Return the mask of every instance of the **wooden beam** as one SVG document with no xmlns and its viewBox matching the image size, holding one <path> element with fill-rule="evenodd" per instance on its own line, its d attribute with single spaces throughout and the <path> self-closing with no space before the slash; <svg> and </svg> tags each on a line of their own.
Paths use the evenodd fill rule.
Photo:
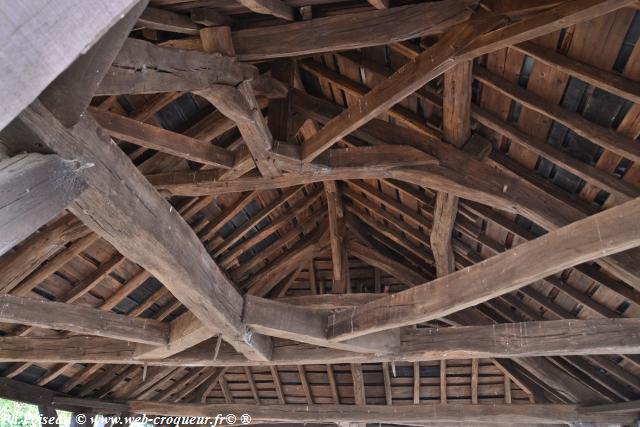
<svg viewBox="0 0 640 427">
<path fill-rule="evenodd" d="M 111 137 L 123 140 L 151 149 L 189 160 L 227 169 L 231 169 L 234 165 L 234 158 L 233 153 L 223 148 L 218 147 L 207 141 L 197 139 L 148 124 L 106 111 L 90 108 L 90 112 L 99 125 L 106 129 Z"/>
<path fill-rule="evenodd" d="M 600 257 L 626 250 L 640 245 L 640 224 L 639 220 L 640 199 L 636 199 L 559 229 L 477 264 L 424 285 L 418 286 L 357 308 L 348 313 L 338 313 L 330 321 L 329 337 L 334 340 L 351 338 L 372 332 L 436 319 L 517 289 L 569 267 Z M 530 259 L 535 259 L 536 263 L 530 263 Z"/>
<path fill-rule="evenodd" d="M 275 164 L 281 169 L 290 170 L 287 174 L 273 178 L 261 177 L 250 177 L 224 181 L 218 180 L 215 171 L 203 170 L 192 172 L 178 172 L 162 173 L 148 176 L 149 181 L 159 189 L 165 190 L 177 195 L 210 195 L 244 191 L 274 189 L 327 181 L 349 179 L 364 179 L 399 176 L 401 172 L 412 177 L 433 178 L 433 185 L 440 187 L 443 180 L 436 168 L 406 169 L 412 166 L 425 166 L 434 165 L 439 162 L 429 154 L 407 146 L 390 146 L 362 147 L 346 149 L 332 149 L 325 158 L 313 163 L 305 164 L 288 156 L 278 155 L 275 159 Z"/>
<path fill-rule="evenodd" d="M 463 152 L 445 144 L 425 144 L 425 136 L 417 132 L 374 119 L 353 134 L 373 145 L 394 143 L 410 145 L 430 153 L 440 161 L 440 165 L 447 168 L 449 177 L 456 176 L 455 180 L 460 186 L 447 185 L 441 180 L 430 179 L 421 181 L 426 175 L 405 174 L 398 170 L 394 172 L 395 177 L 422 186 L 448 192 L 469 200 L 473 200 L 506 211 L 514 211 L 528 218 L 544 228 L 552 230 L 585 217 L 587 213 L 544 189 L 506 169 L 504 165 L 493 158 L 494 154 L 486 162 L 482 162 Z M 631 250 L 626 252 L 599 259 L 598 263 L 608 271 L 640 290 L 640 250 Z M 309 96 L 298 91 L 294 91 L 294 105 L 298 111 L 321 122 L 327 121 L 345 109 L 330 102 Z M 495 186 L 495 190 L 490 191 L 488 187 L 481 188 L 469 178 L 481 176 L 484 185 Z M 475 188 L 474 192 L 465 191 L 471 187 Z M 501 194 L 498 197 L 498 187 Z"/>
<path fill-rule="evenodd" d="M 148 0 L 142 0 L 137 4 L 100 38 L 100 40 L 74 62 L 47 87 L 39 97 L 40 101 L 66 126 L 70 127 L 76 124 L 82 114 L 90 104 L 97 88 L 131 31 L 135 21 L 147 5 Z"/>
<path fill-rule="evenodd" d="M 471 79 L 472 61 L 467 61 L 456 65 L 444 74 L 443 115 L 443 135 L 445 140 L 458 148 L 462 148 L 471 135 Z M 452 242 L 452 236 L 458 209 L 458 198 L 454 195 L 442 192 L 437 192 L 434 213 L 433 228 L 430 235 L 431 248 L 434 258 L 438 277 L 444 276 L 455 271 L 455 259 Z"/>
<path fill-rule="evenodd" d="M 411 268 L 402 263 L 388 257 L 382 254 L 375 249 L 354 241 L 350 240 L 347 244 L 348 251 L 353 255 L 366 263 L 390 274 L 407 285 L 414 286 L 424 282 L 424 277 Z"/>
<path fill-rule="evenodd" d="M 242 137 L 262 175 L 271 178 L 282 175 L 276 166 L 270 153 L 273 142 L 273 138 L 266 121 L 258 105 L 254 91 L 249 81 L 245 81 L 235 85 L 214 85 L 197 92 L 198 95 L 204 97 L 226 116 L 235 121 Z M 235 56 L 229 27 L 214 27 L 204 29 L 200 32 L 205 51 L 211 53 L 221 53 L 227 56 Z M 228 42 L 222 44 L 221 39 Z"/>
<path fill-rule="evenodd" d="M 153 7 L 147 7 L 142 13 L 138 19 L 138 23 L 137 25 L 145 28 L 191 35 L 198 35 L 200 27 L 187 16 L 167 10 Z"/>
<path fill-rule="evenodd" d="M 272 359 L 268 361 L 248 360 L 230 349 L 221 348 L 217 360 L 212 358 L 213 342 L 204 342 L 181 353 L 164 359 L 141 360 L 135 356 L 136 344 L 100 337 L 73 336 L 59 337 L 0 337 L 0 362 L 13 362 L 22 361 L 59 363 L 63 362 L 128 364 L 158 366 L 264 366 L 275 365 L 364 363 L 431 361 L 447 359 L 490 358 L 513 358 L 537 360 L 542 356 L 609 354 L 640 354 L 640 344 L 637 332 L 640 323 L 640 319 L 608 319 L 574 320 L 565 320 L 441 328 L 401 329 L 400 348 L 395 353 L 387 354 L 357 353 L 294 342 L 283 342 L 274 348 Z"/>
<path fill-rule="evenodd" d="M 69 304 L 8 295 L 0 295 L 0 322 L 7 323 L 28 325 L 41 328 L 67 330 L 82 334 L 93 335 L 148 344 L 158 345 L 167 343 L 169 336 L 168 324 L 148 319 L 139 319 L 93 308 Z"/>
<path fill-rule="evenodd" d="M 36 233 L 27 238 L 18 248 L 0 257 L 0 293 L 8 293 L 42 264 L 53 256 L 59 251 L 64 250 L 67 244 L 90 232 L 87 228 L 71 214 L 65 214 L 58 219 L 44 226 Z"/>
<path fill-rule="evenodd" d="M 86 225 L 108 241 L 122 254 L 138 264 L 163 283 L 174 295 L 178 295 L 182 303 L 210 329 L 223 335 L 226 341 L 251 358 L 268 359 L 271 349 L 270 339 L 254 334 L 250 336 L 241 321 L 242 298 L 227 277 L 212 260 L 190 227 L 149 184 L 120 149 L 88 115 L 84 115 L 79 123 L 72 129 L 65 128 L 41 104 L 35 103 L 21 114 L 20 121 L 31 129 L 43 143 L 62 157 L 93 163 L 93 167 L 81 170 L 81 175 L 90 187 L 75 204 L 72 210 Z M 157 226 L 158 222 L 165 225 L 161 230 Z"/>
<path fill-rule="evenodd" d="M 41 0 L 35 3 L 10 5 L 2 5 L 0 25 L 4 42 L 0 50 L 0 54 L 3 58 L 1 69 L 3 77 L 0 83 L 0 92 L 13 95 L 5 100 L 0 108 L 0 130 L 4 127 L 25 108 L 50 84 L 81 55 L 86 52 L 114 25 L 135 6 L 139 4 L 139 0 L 117 0 L 107 3 L 95 0 L 86 2 L 69 4 L 64 7 Z"/>
<path fill-rule="evenodd" d="M 389 6 L 389 0 L 368 0 L 369 2 L 374 8 L 379 9 L 387 9 Z"/>
<path fill-rule="evenodd" d="M 293 9 L 280 0 L 239 0 L 237 1 L 250 10 L 257 13 L 271 15 L 289 21 L 294 21 Z"/>
<path fill-rule="evenodd" d="M 252 330 L 263 334 L 296 341 L 304 342 L 315 345 L 328 346 L 333 348 L 361 353 L 393 353 L 398 350 L 400 343 L 400 336 L 398 331 L 391 331 L 371 337 L 371 339 L 346 341 L 336 345 L 328 342 L 325 338 L 328 310 L 311 310 L 248 295 L 245 300 L 245 314 L 244 321 Z"/>
<path fill-rule="evenodd" d="M 343 113 L 327 122 L 320 132 L 305 142 L 302 147 L 302 158 L 313 158 L 349 134 L 419 89 L 432 79 L 460 63 L 509 45 L 531 39 L 561 28 L 592 18 L 628 5 L 631 1 L 609 0 L 593 0 L 584 2 L 570 2 L 494 31 L 492 30 L 503 23 L 501 16 L 479 16 L 446 32 L 437 43 L 425 50 L 372 90 L 363 97 L 353 102 Z"/>
<path fill-rule="evenodd" d="M 333 282 L 332 293 L 347 293 L 347 278 L 348 262 L 346 262 L 344 242 L 345 228 L 344 213 L 342 205 L 341 192 L 338 187 L 336 181 L 324 181 L 325 196 L 327 201 L 327 209 L 329 222 L 330 240 L 332 259 Z"/>
<path fill-rule="evenodd" d="M 160 359 L 168 357 L 207 340 L 216 335 L 211 329 L 203 325 L 201 321 L 190 312 L 186 312 L 170 322 L 168 340 L 160 346 L 152 346 L 148 345 L 138 346 L 136 353 L 136 357 L 140 359 Z"/>
<path fill-rule="evenodd" d="M 234 31 L 232 35 L 238 58 L 243 61 L 251 61 L 287 57 L 309 55 L 325 52 L 354 49 L 387 44 L 396 41 L 437 34 L 458 23 L 467 19 L 470 14 L 468 7 L 476 1 L 464 1 L 448 0 L 437 4 L 420 4 L 366 12 L 328 17 L 262 28 Z M 369 28 L 377 28 L 373 35 Z M 403 21 L 402 27 L 396 24 Z"/>
<path fill-rule="evenodd" d="M 229 26 L 232 24 L 232 20 L 227 16 L 221 14 L 214 10 L 210 8 L 204 7 L 197 7 L 190 10 L 191 21 L 203 25 L 207 27 L 224 26 Z"/>
<path fill-rule="evenodd" d="M 17 155 L 0 161 L 0 255 L 5 253 L 56 216 L 85 190 L 87 186 L 77 173 L 78 169 L 89 166 L 82 162 L 66 161 L 55 155 L 44 155 L 33 153 Z"/>
<path fill-rule="evenodd" d="M 181 92 L 201 90 L 219 84 L 235 86 L 244 81 L 257 77 L 257 69 L 249 64 L 238 63 L 236 59 L 219 55 L 212 55 L 207 53 L 166 48 L 141 40 L 129 38 L 125 42 L 123 47 L 95 92 L 98 95 L 139 94 L 165 92 Z"/>
<path fill-rule="evenodd" d="M 575 405 L 549 404 L 509 405 L 502 404 L 484 405 L 462 404 L 438 404 L 414 405 L 410 409 L 385 405 L 277 405 L 179 404 L 133 401 L 128 404 L 130 412 L 174 416 L 206 416 L 227 411 L 234 413 L 250 413 L 253 421 L 328 422 L 398 423 L 422 423 L 426 418 L 431 422 L 447 423 L 454 422 L 470 424 L 475 423 L 538 424 L 614 423 L 629 424 L 634 422 L 636 414 L 584 414 L 579 412 L 579 407 Z"/>
</svg>

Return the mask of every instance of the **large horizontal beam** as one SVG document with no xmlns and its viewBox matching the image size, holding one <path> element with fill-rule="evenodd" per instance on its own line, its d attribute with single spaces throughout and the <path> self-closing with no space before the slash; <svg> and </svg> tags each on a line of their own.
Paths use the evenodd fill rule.
<svg viewBox="0 0 640 427">
<path fill-rule="evenodd" d="M 105 133 L 88 114 L 84 114 L 79 123 L 72 128 L 66 128 L 41 104 L 36 102 L 20 115 L 18 124 L 30 129 L 34 134 L 18 142 L 28 147 L 34 136 L 63 158 L 74 159 L 93 164 L 91 168 L 81 169 L 80 174 L 89 187 L 71 208 L 74 214 L 96 233 L 112 244 L 120 253 L 138 264 L 160 281 L 206 326 L 214 332 L 220 332 L 226 340 L 250 358 L 268 360 L 272 345 L 268 338 L 255 334 L 249 334 L 241 319 L 243 300 L 231 282 L 211 258 L 188 224 L 145 179 L 121 150 Z"/>
<path fill-rule="evenodd" d="M 231 180 L 219 180 L 215 171 L 205 170 L 189 172 L 169 172 L 148 176 L 149 181 L 157 188 L 178 195 L 211 195 L 228 193 L 281 188 L 333 180 L 377 178 L 394 175 L 396 169 L 411 174 L 425 175 L 436 180 L 442 175 L 427 168 L 438 163 L 431 155 L 408 146 L 390 146 L 366 147 L 331 150 L 317 162 L 308 164 L 295 159 L 296 153 L 290 153 L 295 157 L 275 156 L 275 163 L 279 168 L 290 172 L 276 178 L 262 177 L 250 177 Z M 423 166 L 420 170 L 408 169 L 413 166 Z"/>
<path fill-rule="evenodd" d="M 338 341 L 379 331 L 418 323 L 440 318 L 515 290 L 575 265 L 635 247 L 640 245 L 640 199 L 636 199 L 561 228 L 462 270 L 427 283 L 344 312 L 338 312 L 330 319 L 328 335 L 330 339 Z"/>
<path fill-rule="evenodd" d="M 65 209 L 67 205 L 80 195 L 87 187 L 83 180 L 76 174 L 77 170 L 86 166 L 81 162 L 67 161 L 55 155 L 44 155 L 34 153 L 17 155 L 11 158 L 0 159 L 0 255 L 2 255 L 56 216 Z"/>
<path fill-rule="evenodd" d="M 200 90 L 218 84 L 235 86 L 244 81 L 254 79 L 258 74 L 258 70 L 249 64 L 240 63 L 234 58 L 200 52 L 160 47 L 146 41 L 129 38 L 126 42 L 96 90 L 96 95 L 136 94 L 164 92 L 176 92 Z"/>
<path fill-rule="evenodd" d="M 161 359 L 142 359 L 136 352 L 136 344 L 99 337 L 74 336 L 60 337 L 0 337 L 0 362 L 28 361 L 32 362 L 142 364 L 165 366 L 257 366 L 311 364 L 362 363 L 441 360 L 445 359 L 530 357 L 535 356 L 610 354 L 640 354 L 639 319 L 594 319 L 590 320 L 567 320 L 427 329 L 401 329 L 401 345 L 397 352 L 389 354 L 365 354 L 327 348 L 296 342 L 284 342 L 275 347 L 271 361 L 250 361 L 223 345 L 216 360 L 212 358 L 213 342 L 207 341 L 177 355 Z M 331 300 L 344 296 L 348 302 L 348 295 L 334 295 Z M 330 304 L 344 306 L 339 302 L 334 301 Z"/>
<path fill-rule="evenodd" d="M 475 4 L 476 0 L 448 0 L 436 3 L 424 3 L 381 10 L 327 17 L 281 25 L 242 30 L 232 32 L 232 39 L 238 58 L 243 61 L 255 61 L 361 48 L 386 44 L 440 33 L 450 27 L 467 19 L 471 13 L 469 7 Z M 172 45 L 202 49 L 202 45 L 199 39 L 170 41 Z M 375 32 L 371 33 L 370 28 L 376 28 Z"/>
<path fill-rule="evenodd" d="M 169 324 L 155 320 L 135 318 L 89 307 L 8 295 L 0 295 L 0 322 L 32 326 L 41 328 L 65 330 L 85 334 L 155 345 L 167 344 L 169 337 Z"/>
<path fill-rule="evenodd" d="M 554 424 L 607 423 L 615 423 L 626 424 L 635 422 L 635 414 L 614 414 L 580 413 L 577 405 L 547 404 L 525 404 L 521 405 L 503 404 L 484 405 L 472 404 L 431 404 L 404 406 L 372 405 L 297 405 L 185 404 L 162 403 L 139 401 L 131 401 L 128 409 L 134 413 L 154 414 L 170 416 L 207 416 L 220 413 L 250 414 L 252 421 L 284 421 L 304 423 L 329 422 L 394 423 L 421 423 L 425 421 L 445 423 L 456 422 L 493 425 L 498 422 L 513 425 L 534 423 L 543 424 Z"/>
</svg>

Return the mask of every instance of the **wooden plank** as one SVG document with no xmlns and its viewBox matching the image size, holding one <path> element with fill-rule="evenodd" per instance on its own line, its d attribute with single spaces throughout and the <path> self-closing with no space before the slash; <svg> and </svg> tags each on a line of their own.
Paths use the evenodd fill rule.
<svg viewBox="0 0 640 427">
<path fill-rule="evenodd" d="M 0 322 L 29 325 L 42 328 L 66 330 L 78 333 L 156 345 L 164 344 L 168 341 L 169 335 L 168 324 L 148 319 L 139 319 L 88 307 L 7 295 L 0 295 Z"/>
<path fill-rule="evenodd" d="M 440 380 L 439 384 L 440 388 L 440 398 L 441 404 L 447 404 L 447 363 L 445 358 L 440 361 L 440 368 L 439 370 Z"/>
<path fill-rule="evenodd" d="M 105 76 L 96 90 L 96 95 L 141 94 L 149 93 L 194 91 L 208 88 L 213 85 L 222 84 L 234 86 L 244 81 L 257 77 L 257 69 L 249 64 L 238 63 L 236 59 L 218 55 L 212 55 L 207 53 L 166 48 L 141 40 L 129 38 L 125 41 L 124 45 Z"/>
<path fill-rule="evenodd" d="M 190 16 L 192 21 L 199 24 L 209 27 L 222 26 L 230 26 L 232 22 L 231 18 L 221 14 L 214 10 L 206 7 L 197 7 L 190 10 Z"/>
<path fill-rule="evenodd" d="M 56 216 L 88 187 L 76 172 L 87 165 L 82 162 L 66 161 L 56 155 L 42 155 L 33 153 L 18 155 L 0 161 L 0 237 L 0 255 L 5 253 Z"/>
<path fill-rule="evenodd" d="M 257 13 L 270 15 L 290 21 L 294 21 L 293 9 L 282 1 L 280 0 L 238 0 L 241 4 L 250 10 Z"/>
<path fill-rule="evenodd" d="M 44 144 L 63 157 L 94 163 L 93 167 L 81 171 L 82 176 L 91 188 L 74 204 L 73 212 L 86 224 L 98 234 L 114 245 L 119 252 L 141 266 L 164 284 L 174 295 L 178 295 L 182 303 L 208 327 L 224 336 L 226 341 L 253 358 L 268 359 L 271 349 L 270 339 L 256 335 L 249 336 L 241 320 L 242 298 L 227 277 L 212 260 L 190 227 L 180 216 L 149 184 L 115 143 L 111 141 L 88 115 L 84 115 L 78 125 L 71 129 L 66 129 L 42 105 L 35 103 L 20 116 L 20 120 L 31 128 Z M 156 225 L 160 223 L 166 225 L 160 229 Z"/>
<path fill-rule="evenodd" d="M 351 369 L 351 373 L 353 384 L 353 389 L 355 404 L 358 405 L 366 405 L 366 389 L 365 389 L 363 373 L 362 369 L 362 365 L 355 363 L 350 364 Z"/>
<path fill-rule="evenodd" d="M 200 27 L 194 23 L 190 17 L 188 16 L 166 10 L 153 7 L 147 7 L 138 19 L 138 26 L 150 29 L 165 31 L 191 35 L 198 35 Z"/>
<path fill-rule="evenodd" d="M 377 9 L 387 9 L 389 6 L 389 0 L 368 0 L 371 5 Z"/>
<path fill-rule="evenodd" d="M 348 241 L 347 248 L 351 254 L 372 266 L 386 272 L 406 284 L 412 286 L 420 284 L 424 282 L 424 277 L 411 268 L 402 263 L 388 257 L 374 249 L 354 241 Z"/>
<path fill-rule="evenodd" d="M 481 82 L 515 100 L 527 107 L 567 127 L 577 134 L 606 149 L 635 162 L 640 161 L 640 149 L 632 138 L 627 137 L 611 128 L 606 128 L 584 118 L 580 114 L 566 109 L 556 104 L 549 102 L 515 84 L 499 78 L 482 67 L 474 67 L 474 77 Z"/>
<path fill-rule="evenodd" d="M 0 68 L 3 78 L 0 84 L 0 92 L 13 95 L 5 100 L 0 108 L 0 130 L 4 127 L 25 108 L 59 75 L 94 44 L 133 7 L 138 4 L 138 0 L 117 0 L 107 3 L 100 1 L 90 1 L 79 3 L 72 2 L 62 5 L 49 3 L 45 0 L 38 0 L 33 2 L 1 5 L 0 37 L 4 40 L 0 54 L 4 59 Z"/>
<path fill-rule="evenodd" d="M 171 416 L 205 416 L 226 411 L 234 413 L 249 413 L 255 421 L 325 422 L 402 423 L 422 423 L 426 418 L 431 422 L 448 423 L 452 422 L 467 423 L 502 423 L 511 424 L 518 423 L 567 424 L 596 422 L 629 424 L 634 422 L 635 414 L 581 414 L 576 405 L 549 404 L 509 405 L 502 404 L 484 405 L 460 404 L 443 404 L 413 405 L 409 411 L 401 406 L 373 405 L 253 405 L 228 405 L 174 404 L 138 401 L 129 402 L 129 411 L 136 413 L 150 413 Z"/>
<path fill-rule="evenodd" d="M 459 25 L 445 33 L 438 42 L 424 51 L 364 96 L 353 103 L 343 113 L 327 122 L 320 132 L 305 142 L 302 148 L 302 157 L 312 159 L 335 143 L 419 89 L 436 76 L 447 71 L 457 64 L 508 45 L 524 41 L 625 6 L 630 3 L 618 0 L 602 1 L 591 1 L 567 3 L 524 20 L 495 31 L 490 31 L 502 22 L 499 16 L 480 17 Z"/>
<path fill-rule="evenodd" d="M 518 246 L 516 250 L 510 250 L 451 275 L 440 278 L 427 284 L 412 288 L 354 309 L 348 314 L 339 312 L 330 321 L 329 337 L 334 340 L 350 338 L 372 332 L 439 318 L 519 288 L 567 268 L 595 258 L 630 249 L 640 244 L 640 228 L 638 218 L 640 199 L 634 200 L 553 231 L 537 239 Z M 535 258 L 536 264 L 528 263 Z M 427 291 L 428 297 L 422 295 Z"/>
<path fill-rule="evenodd" d="M 618 74 L 592 66 L 592 65 L 582 62 L 541 46 L 532 42 L 525 42 L 511 47 L 535 59 L 597 87 L 635 103 L 640 103 L 640 85 L 636 82 Z"/>
<path fill-rule="evenodd" d="M 68 243 L 77 239 L 90 232 L 85 226 L 71 214 L 65 214 L 58 219 L 41 228 L 38 232 L 25 239 L 19 247 L 0 258 L 0 293 L 8 293 L 45 261 L 64 249 Z"/>
<path fill-rule="evenodd" d="M 130 142 L 148 148 L 193 161 L 227 169 L 231 169 L 234 165 L 234 155 L 229 151 L 207 142 L 161 128 L 106 111 L 102 111 L 95 108 L 90 108 L 90 112 L 99 125 L 106 129 L 112 137 Z"/>
</svg>

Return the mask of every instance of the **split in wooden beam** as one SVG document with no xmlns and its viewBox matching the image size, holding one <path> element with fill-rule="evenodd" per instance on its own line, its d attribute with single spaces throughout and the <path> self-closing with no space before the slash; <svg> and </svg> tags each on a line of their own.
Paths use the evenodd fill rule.
<svg viewBox="0 0 640 427">
<path fill-rule="evenodd" d="M 104 77 L 96 91 L 96 95 L 139 94 L 165 92 L 182 92 L 199 90 L 208 88 L 213 85 L 220 84 L 234 86 L 246 80 L 250 80 L 258 76 L 258 69 L 248 64 L 239 63 L 235 58 L 201 52 L 164 48 L 142 40 L 129 38 L 125 42 L 123 47 Z"/>
<path fill-rule="evenodd" d="M 0 160 L 0 255 L 5 253 L 60 213 L 88 187 L 77 173 L 81 168 L 90 167 L 86 163 L 74 161 L 67 161 L 55 155 L 43 155 L 35 153 L 17 155 L 13 157 Z"/>
<path fill-rule="evenodd" d="M 93 167 L 81 170 L 80 174 L 89 187 L 75 203 L 71 209 L 86 225 L 108 241 L 122 254 L 138 264 L 164 284 L 175 295 L 179 295 L 181 302 L 213 332 L 221 333 L 226 341 L 251 358 L 269 359 L 272 344 L 268 338 L 249 333 L 241 320 L 242 298 L 228 278 L 213 261 L 190 227 L 149 184 L 120 149 L 86 113 L 72 129 L 65 128 L 45 107 L 36 102 L 19 116 L 20 123 L 30 128 L 43 143 L 62 157 L 93 163 Z M 161 230 L 157 227 L 158 223 L 164 224 Z"/>
<path fill-rule="evenodd" d="M 626 250 L 640 245 L 640 198 L 634 200 L 566 226 L 465 269 L 420 286 L 409 289 L 357 308 L 333 315 L 329 323 L 329 338 L 336 341 L 363 335 L 373 332 L 440 318 L 517 289 L 569 267 L 597 258 Z"/>
</svg>

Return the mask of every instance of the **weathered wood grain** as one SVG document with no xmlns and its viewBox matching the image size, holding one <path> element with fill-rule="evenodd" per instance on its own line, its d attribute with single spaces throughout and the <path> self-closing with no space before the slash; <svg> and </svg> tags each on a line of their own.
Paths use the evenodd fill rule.
<svg viewBox="0 0 640 427">
<path fill-rule="evenodd" d="M 137 413 L 151 413 L 172 416 L 206 416 L 227 411 L 251 414 L 253 421 L 324 422 L 400 423 L 422 423 L 426 420 L 441 423 L 502 423 L 511 424 L 515 423 L 566 424 L 598 422 L 615 422 L 623 424 L 631 423 L 635 420 L 633 414 L 616 414 L 580 413 L 576 405 L 549 404 L 509 405 L 504 404 L 484 405 L 462 404 L 429 404 L 412 406 L 410 410 L 403 406 L 371 405 L 356 406 L 352 405 L 245 405 L 240 404 L 230 405 L 174 404 L 138 401 L 129 402 L 130 411 Z"/>
<path fill-rule="evenodd" d="M 18 155 L 0 161 L 0 255 L 5 253 L 61 212 L 88 187 L 77 172 L 84 167 L 89 167 L 86 163 L 79 161 L 67 161 L 55 155 L 44 155 L 34 153 Z"/>
<path fill-rule="evenodd" d="M 440 318 L 519 288 L 567 268 L 586 261 L 626 250 L 640 245 L 640 198 L 634 200 L 553 231 L 543 236 L 455 273 L 350 310 L 333 315 L 329 324 L 329 337 L 337 341 L 378 331 Z"/>
<path fill-rule="evenodd" d="M 249 80 L 257 76 L 257 69 L 249 64 L 239 63 L 233 58 L 201 52 L 183 50 L 160 47 L 146 41 L 129 38 L 125 41 L 124 45 L 96 91 L 96 95 L 139 94 L 163 92 L 190 91 L 205 89 L 216 84 L 222 84 L 234 86 L 245 80 Z"/>
<path fill-rule="evenodd" d="M 0 51 L 3 60 L 0 66 L 1 73 L 3 77 L 0 83 L 0 91 L 4 99 L 0 108 L 0 129 L 4 128 L 19 112 L 30 104 L 49 84 L 81 55 L 88 50 L 125 14 L 137 4 L 139 0 L 115 0 L 111 2 L 94 1 L 54 3 L 44 0 L 6 4 L 1 5 L 0 37 L 4 42 Z"/>
<path fill-rule="evenodd" d="M 84 169 L 81 175 L 90 187 L 76 203 L 72 211 L 98 234 L 114 245 L 119 252 L 138 264 L 159 280 L 206 325 L 214 331 L 222 333 L 226 340 L 251 356 L 268 360 L 271 348 L 269 339 L 256 335 L 248 336 L 241 320 L 242 298 L 226 276 L 210 257 L 190 227 L 170 205 L 154 190 L 120 149 L 91 118 L 88 114 L 84 114 L 78 125 L 71 129 L 65 129 L 41 104 L 35 103 L 20 116 L 20 120 L 30 126 L 43 143 L 65 158 L 71 158 L 95 164 L 92 168 Z"/>
<path fill-rule="evenodd" d="M 65 330 L 85 334 L 155 345 L 166 344 L 169 338 L 169 325 L 152 319 L 138 319 L 89 307 L 8 295 L 0 295 L 0 322 L 27 325 L 43 328 Z"/>
<path fill-rule="evenodd" d="M 90 112 L 99 125 L 106 129 L 112 137 L 124 140 L 147 148 L 156 150 L 189 160 L 227 169 L 233 168 L 234 156 L 230 151 L 216 146 L 210 143 L 148 124 L 123 116 L 94 108 L 90 108 Z"/>
</svg>

